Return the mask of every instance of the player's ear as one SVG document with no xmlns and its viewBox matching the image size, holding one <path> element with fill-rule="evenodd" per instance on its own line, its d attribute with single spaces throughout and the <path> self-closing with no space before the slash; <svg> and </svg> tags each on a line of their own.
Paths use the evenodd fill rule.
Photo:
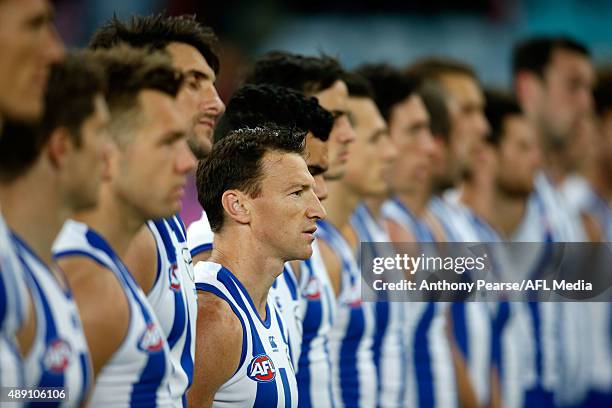
<svg viewBox="0 0 612 408">
<path fill-rule="evenodd" d="M 541 93 L 542 85 L 542 78 L 534 72 L 528 71 L 519 71 L 515 77 L 515 90 L 518 100 L 523 104 L 537 103 Z"/>
<path fill-rule="evenodd" d="M 65 127 L 58 127 L 51 132 L 46 145 L 46 149 L 50 162 L 56 167 L 60 168 L 64 166 L 68 156 L 75 148 L 74 144 L 69 132 L 71 132 Z"/>
<path fill-rule="evenodd" d="M 226 190 L 222 196 L 222 205 L 227 215 L 235 221 L 241 224 L 248 224 L 250 221 L 250 212 L 248 202 L 248 197 L 243 192 L 236 190 Z"/>
</svg>

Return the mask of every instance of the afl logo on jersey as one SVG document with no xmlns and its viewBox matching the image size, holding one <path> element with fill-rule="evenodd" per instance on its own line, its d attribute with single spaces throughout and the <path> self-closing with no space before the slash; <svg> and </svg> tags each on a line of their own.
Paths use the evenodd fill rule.
<svg viewBox="0 0 612 408">
<path fill-rule="evenodd" d="M 43 363 L 46 370 L 55 374 L 59 374 L 63 373 L 70 363 L 72 352 L 70 344 L 62 339 L 55 339 L 49 343 L 43 358 Z"/>
<path fill-rule="evenodd" d="M 269 382 L 274 380 L 276 372 L 274 365 L 271 359 L 268 355 L 262 354 L 253 358 L 250 363 L 248 367 L 247 374 L 249 378 L 258 382 Z"/>
<path fill-rule="evenodd" d="M 170 287 L 172 290 L 177 292 L 181 290 L 181 282 L 178 276 L 178 268 L 176 264 L 173 264 L 170 268 L 169 275 L 170 283 Z"/>
<path fill-rule="evenodd" d="M 305 289 L 304 294 L 305 292 L 305 297 L 309 300 L 316 300 L 320 299 L 321 294 L 320 291 L 320 284 L 319 280 L 315 277 L 314 276 L 309 279 L 309 280 Z"/>
<path fill-rule="evenodd" d="M 153 353 L 162 350 L 163 346 L 164 340 L 160 332 L 157 328 L 154 323 L 149 323 L 143 334 L 140 339 L 138 344 L 138 348 L 143 351 Z"/>
</svg>

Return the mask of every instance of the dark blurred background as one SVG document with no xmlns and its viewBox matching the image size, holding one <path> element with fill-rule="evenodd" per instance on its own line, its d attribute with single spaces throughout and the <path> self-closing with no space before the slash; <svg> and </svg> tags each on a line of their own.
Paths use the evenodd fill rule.
<svg viewBox="0 0 612 408">
<path fill-rule="evenodd" d="M 569 34 L 589 46 L 596 64 L 612 62 L 612 0 L 360 0 L 301 0 L 286 2 L 278 0 L 260 0 L 256 2 L 233 0 L 56 0 L 55 4 L 57 13 L 57 26 L 65 42 L 74 47 L 86 45 L 92 32 L 114 14 L 122 18 L 165 10 L 170 14 L 196 14 L 198 19 L 215 30 L 221 41 L 221 72 L 216 86 L 225 102 L 239 83 L 251 60 L 267 50 L 280 49 L 306 54 L 327 53 L 337 57 L 348 69 L 366 62 L 385 61 L 402 66 L 424 56 L 441 55 L 458 58 L 474 66 L 485 85 L 501 88 L 510 86 L 510 57 L 513 43 L 532 34 Z M 183 215 L 187 224 L 201 215 L 195 197 L 195 191 L 189 190 L 184 205 Z"/>
</svg>

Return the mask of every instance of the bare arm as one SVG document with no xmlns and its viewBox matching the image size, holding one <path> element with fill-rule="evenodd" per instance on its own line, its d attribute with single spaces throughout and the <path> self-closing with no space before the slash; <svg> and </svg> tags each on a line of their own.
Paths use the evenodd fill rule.
<svg viewBox="0 0 612 408">
<path fill-rule="evenodd" d="M 111 271 L 87 258 L 77 256 L 62 258 L 58 263 L 66 275 L 79 310 L 80 317 L 85 334 L 91 357 L 95 378 L 103 366 L 106 365 L 123 341 L 127 333 L 130 318 L 129 305 L 125 293 L 118 280 Z"/>
<path fill-rule="evenodd" d="M 187 396 L 188 407 L 193 408 L 211 407 L 216 393 L 220 387 L 232 377 L 239 365 L 242 350 L 243 330 L 240 321 L 226 301 L 209 292 L 198 292 L 198 311 L 196 327 L 196 343 L 194 363 L 194 374 L 193 383 Z"/>
<path fill-rule="evenodd" d="M 154 286 L 157 275 L 157 245 L 153 235 L 149 229 L 145 224 L 131 242 L 126 254 L 122 257 L 125 264 L 145 294 L 148 294 Z"/>
</svg>

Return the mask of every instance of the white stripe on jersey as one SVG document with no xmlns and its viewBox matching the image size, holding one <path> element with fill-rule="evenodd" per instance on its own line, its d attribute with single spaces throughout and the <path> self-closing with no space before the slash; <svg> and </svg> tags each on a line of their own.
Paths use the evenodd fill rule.
<svg viewBox="0 0 612 408">
<path fill-rule="evenodd" d="M 266 305 L 266 320 L 262 321 L 248 293 L 236 277 L 227 269 L 213 262 L 200 262 L 194 267 L 197 291 L 210 292 L 227 302 L 241 322 L 244 331 L 242 353 L 238 369 L 230 379 L 220 387 L 215 395 L 212 407 L 219 408 L 296 408 L 298 403 L 297 385 L 290 357 L 286 330 L 283 326 L 281 315 L 276 308 L 270 295 Z"/>
<path fill-rule="evenodd" d="M 381 300 L 372 304 L 376 318 L 376 331 L 374 345 L 374 360 L 379 380 L 378 395 L 378 407 L 399 407 L 403 406 L 405 394 L 407 369 L 406 362 L 408 358 L 404 341 L 405 335 L 405 319 L 406 305 L 399 300 L 392 298 L 390 302 Z M 390 239 L 386 230 L 376 220 L 364 204 L 360 204 L 353 213 L 350 221 L 362 244 L 356 255 L 357 261 L 361 262 L 361 249 L 365 246 L 367 251 L 371 251 L 368 257 L 393 257 L 395 253 L 394 249 L 389 243 Z M 392 296 L 398 292 L 394 292 L 388 295 Z M 372 245 L 366 243 L 378 243 Z"/>
<path fill-rule="evenodd" d="M 276 278 L 270 290 L 270 296 L 274 301 L 276 307 L 281 314 L 288 333 L 288 339 L 293 367 L 297 368 L 301 350 L 302 336 L 302 320 L 303 316 L 300 313 L 299 301 L 300 295 L 297 281 L 290 264 L 286 263 L 283 270 L 283 273 Z"/>
<path fill-rule="evenodd" d="M 454 319 L 453 324 L 457 341 L 466 358 L 471 381 L 480 404 L 488 404 L 490 397 L 491 354 L 492 326 L 491 312 L 488 305 L 480 302 L 454 302 L 451 308 Z M 496 242 L 500 240 L 498 234 L 485 222 L 459 201 L 459 193 L 455 190 L 450 190 L 444 194 L 444 202 L 434 197 L 431 201 L 429 208 L 445 227 L 448 233 L 447 241 L 462 242 Z M 456 331 L 458 325 L 464 326 L 465 330 Z M 465 337 L 457 334 L 463 332 Z"/>
<path fill-rule="evenodd" d="M 0 212 L 0 350 L 0 387 L 15 387 L 22 386 L 24 381 L 23 364 L 16 340 L 16 333 L 23 324 L 29 313 L 29 294 L 24 279 L 24 271 L 16 255 L 9 231 Z"/>
<path fill-rule="evenodd" d="M 193 376 L 193 364 L 195 349 L 195 330 L 197 315 L 197 298 L 195 287 L 193 267 L 181 221 L 178 216 L 146 222 L 156 242 L 158 254 L 158 274 L 154 285 L 147 297 L 153 308 L 169 346 L 172 371 L 169 382 L 171 395 L 175 403 L 185 405 L 185 394 L 192 382 Z"/>
<path fill-rule="evenodd" d="M 296 374 L 299 392 L 299 406 L 304 408 L 313 407 L 333 407 L 333 400 L 331 382 L 331 362 L 328 344 L 330 332 L 337 312 L 335 294 L 321 256 L 317 237 L 312 244 L 313 252 L 312 257 L 308 260 L 301 262 L 300 293 L 300 316 L 303 316 L 302 321 L 303 337 L 297 372 Z"/>
<path fill-rule="evenodd" d="M 89 406 L 112 407 L 125 407 L 137 405 L 173 406 L 170 396 L 169 379 L 171 368 L 168 345 L 153 310 L 146 297 L 129 272 L 104 238 L 84 224 L 69 220 L 64 226 L 54 245 L 54 254 L 56 258 L 71 256 L 83 256 L 91 259 L 112 272 L 117 278 L 124 290 L 130 308 L 130 320 L 128 330 L 122 344 L 98 374 L 93 392 L 89 401 Z"/>
<path fill-rule="evenodd" d="M 25 242 L 14 236 L 15 245 L 25 270 L 35 307 L 37 332 L 31 348 L 24 360 L 27 387 L 58 387 L 65 388 L 70 397 L 58 405 L 62 407 L 78 407 L 86 400 L 91 382 L 92 371 L 89 353 L 78 310 L 66 281 L 65 289 L 61 287 L 53 273 L 31 250 Z"/>
<path fill-rule="evenodd" d="M 405 302 L 405 335 L 407 342 L 407 356 L 409 371 L 407 378 L 407 390 L 405 394 L 405 406 L 418 407 L 438 406 L 451 407 L 457 406 L 456 382 L 450 346 L 446 332 L 446 317 L 449 312 L 449 303 L 419 302 Z M 434 238 L 430 230 L 424 222 L 414 217 L 410 211 L 397 200 L 388 200 L 382 207 L 383 216 L 395 222 L 413 233 L 418 242 L 433 242 Z"/>
<path fill-rule="evenodd" d="M 187 229 L 188 246 L 193 258 L 200 253 L 211 250 L 213 246 L 214 234 L 212 231 L 205 211 L 202 211 L 202 215 L 200 219 L 191 223 Z"/>
<path fill-rule="evenodd" d="M 338 304 L 338 309 L 335 321 L 330 333 L 329 347 L 332 363 L 332 379 L 334 398 L 334 406 L 369 407 L 375 406 L 376 402 L 377 383 L 376 368 L 374 363 L 373 346 L 375 331 L 375 321 L 374 310 L 371 304 L 363 303 L 361 299 L 361 275 L 353 251 L 338 230 L 331 223 L 324 221 L 317 221 L 317 236 L 328 244 L 339 256 L 342 262 L 342 272 L 340 293 L 337 300 Z"/>
</svg>

